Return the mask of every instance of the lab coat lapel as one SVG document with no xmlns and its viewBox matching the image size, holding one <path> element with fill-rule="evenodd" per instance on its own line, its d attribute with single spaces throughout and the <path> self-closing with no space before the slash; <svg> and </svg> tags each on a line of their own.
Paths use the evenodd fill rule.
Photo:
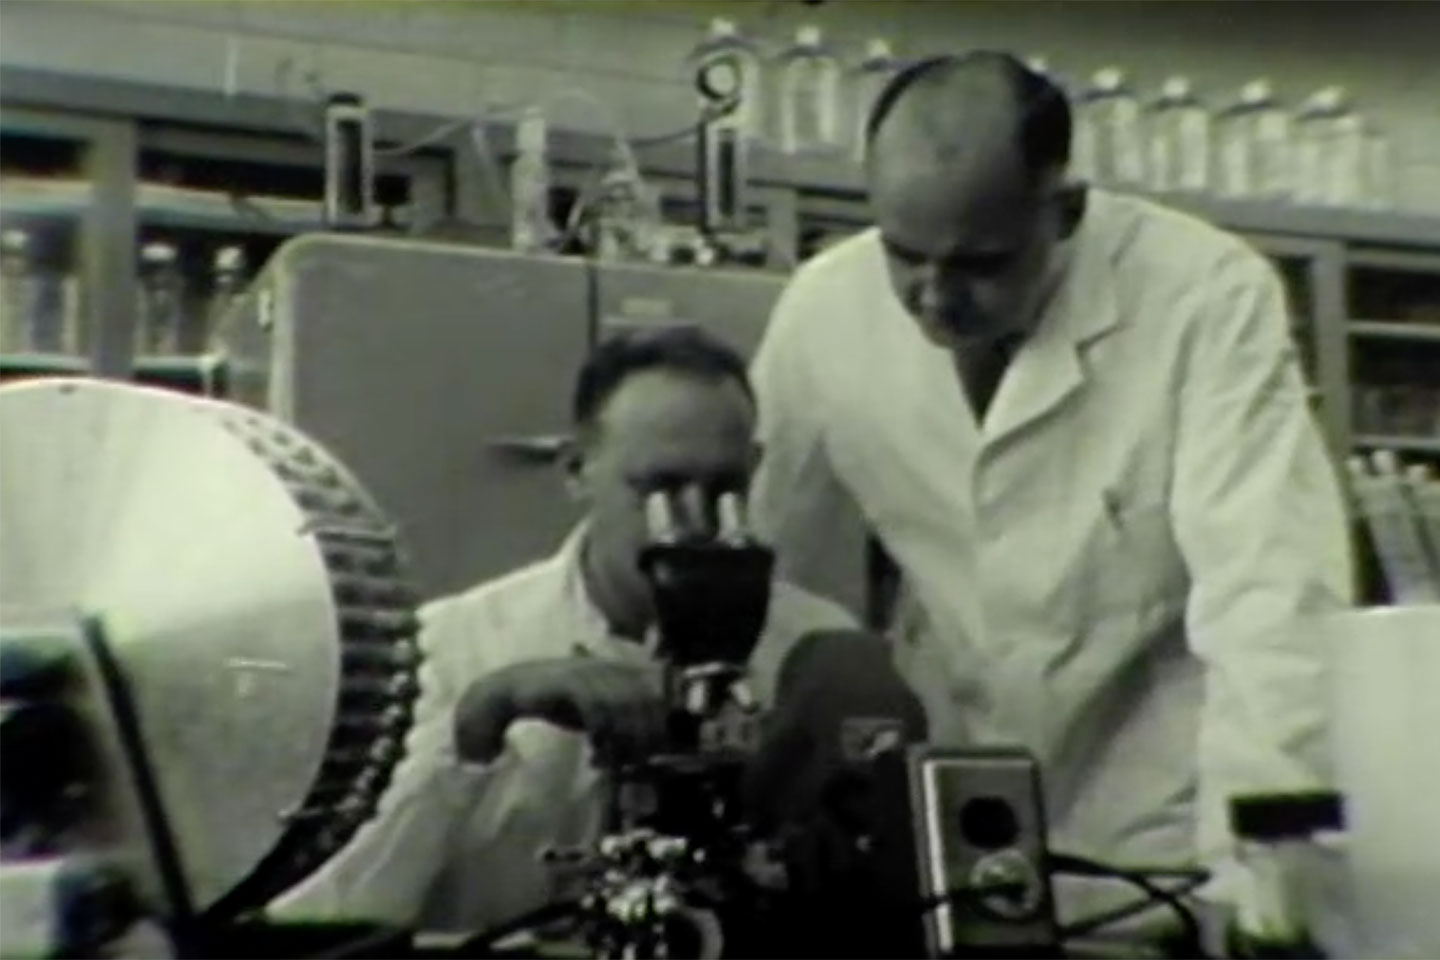
<svg viewBox="0 0 1440 960">
<path fill-rule="evenodd" d="M 1104 247 L 1104 234 L 1092 222 L 1077 239 L 1067 273 L 1049 303 L 1037 331 L 1018 352 L 1001 383 L 983 427 L 983 446 L 996 445 L 1052 413 L 1081 392 L 1087 376 L 1080 348 L 1116 327 L 1119 318 L 1110 271 L 1110 251 Z"/>
</svg>

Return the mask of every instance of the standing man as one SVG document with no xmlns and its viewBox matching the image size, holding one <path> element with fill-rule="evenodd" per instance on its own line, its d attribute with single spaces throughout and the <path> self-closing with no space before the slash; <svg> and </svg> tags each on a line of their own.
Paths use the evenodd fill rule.
<svg viewBox="0 0 1440 960">
<path fill-rule="evenodd" d="M 934 739 L 955 744 L 999 742 L 1025 744 L 1042 762 L 1054 846 L 1116 863 L 1222 862 L 1228 846 L 1225 798 L 1236 792 L 1312 785 L 1318 772 L 1306 750 L 1323 719 L 1317 652 L 1286 627 L 1298 616 L 1347 605 L 1351 582 L 1348 538 L 1336 475 L 1311 412 L 1287 323 L 1285 293 L 1271 265 L 1241 240 L 1193 218 L 1142 200 L 1107 194 L 1066 178 L 1072 120 L 1062 92 L 1008 55 L 980 53 L 921 62 L 898 77 L 874 107 L 866 174 L 875 227 L 828 250 L 801 267 L 778 303 L 752 372 L 760 399 L 765 465 L 753 491 L 756 522 L 798 573 L 847 492 L 900 570 L 909 611 L 896 631 L 896 659 L 926 704 Z"/>
</svg>

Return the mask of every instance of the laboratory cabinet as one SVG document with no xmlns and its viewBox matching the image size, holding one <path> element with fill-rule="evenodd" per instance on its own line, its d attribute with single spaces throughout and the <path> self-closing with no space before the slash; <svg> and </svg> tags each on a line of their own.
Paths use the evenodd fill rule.
<svg viewBox="0 0 1440 960">
<path fill-rule="evenodd" d="M 580 260 L 524 258 L 500 251 L 342 235 L 314 234 L 284 243 L 222 325 L 221 341 L 229 360 L 229 398 L 279 416 L 319 442 L 351 469 L 399 526 L 421 592 L 426 599 L 452 593 L 535 561 L 553 552 L 579 518 L 579 507 L 566 492 L 558 455 L 568 430 L 570 386 L 590 344 L 588 267 Z"/>
</svg>

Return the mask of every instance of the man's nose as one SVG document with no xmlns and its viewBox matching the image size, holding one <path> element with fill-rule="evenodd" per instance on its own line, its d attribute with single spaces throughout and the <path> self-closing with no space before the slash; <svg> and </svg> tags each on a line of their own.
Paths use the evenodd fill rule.
<svg viewBox="0 0 1440 960">
<path fill-rule="evenodd" d="M 976 301 L 967 279 L 944 269 L 927 268 L 918 281 L 918 303 L 922 311 L 928 314 L 970 313 L 975 309 Z"/>
</svg>

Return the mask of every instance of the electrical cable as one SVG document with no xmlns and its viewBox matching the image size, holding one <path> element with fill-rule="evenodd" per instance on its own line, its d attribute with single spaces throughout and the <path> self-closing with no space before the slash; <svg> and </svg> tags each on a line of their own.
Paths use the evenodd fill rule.
<svg viewBox="0 0 1440 960">
<path fill-rule="evenodd" d="M 480 162 L 488 187 L 508 216 L 513 201 L 504 178 L 501 173 L 502 167 L 491 145 L 486 132 L 487 117 L 483 116 L 474 121 L 470 127 L 471 144 Z"/>
<path fill-rule="evenodd" d="M 631 138 L 613 108 L 601 98 L 582 88 L 568 88 L 541 102 L 547 107 L 567 99 L 575 99 L 599 107 L 608 125 L 621 169 L 636 181 L 643 180 L 635 151 L 679 141 L 697 136 L 704 125 L 737 110 L 740 102 L 737 96 L 703 106 L 701 119 L 697 122 L 667 133 L 641 138 Z M 601 185 L 610 168 L 598 167 L 581 187 L 571 208 L 557 248 L 567 249 L 582 226 L 585 213 L 598 197 Z"/>
<path fill-rule="evenodd" d="M 1066 926 L 1064 934 L 1068 937 L 1077 937 L 1087 935 L 1126 920 L 1139 916 L 1152 910 L 1163 903 L 1148 893 L 1145 896 L 1072 923 Z M 1201 882 L 1192 880 L 1185 882 L 1166 892 L 1177 898 L 1186 896 L 1199 888 Z"/>
<path fill-rule="evenodd" d="M 543 110 L 548 110 L 556 104 L 571 100 L 575 100 L 597 108 L 609 130 L 614 146 L 620 154 L 622 162 L 628 167 L 634 169 L 637 164 L 626 129 L 620 121 L 618 114 L 608 102 L 588 90 L 578 87 L 566 87 L 551 95 L 539 98 L 537 105 Z"/>
<path fill-rule="evenodd" d="M 667 133 L 641 138 L 635 138 L 630 141 L 633 149 L 646 149 L 684 140 L 698 136 L 702 123 L 694 123 Z"/>
<path fill-rule="evenodd" d="M 945 892 L 925 898 L 921 904 L 922 912 L 929 913 L 945 906 L 955 906 L 970 902 L 982 901 L 991 897 L 1011 897 L 1025 894 L 1027 888 L 1026 884 L 1015 882 L 997 882 L 987 884 L 960 886 L 951 888 Z"/>
<path fill-rule="evenodd" d="M 597 108 L 607 126 L 622 169 L 638 180 L 641 173 L 635 151 L 664 145 L 695 137 L 705 123 L 734 111 L 739 105 L 738 99 L 732 98 L 705 107 L 701 121 L 662 134 L 631 139 L 612 104 L 581 87 L 568 87 L 540 100 L 543 108 L 568 100 L 577 100 Z M 476 117 L 449 121 L 406 143 L 374 150 L 377 159 L 390 160 L 404 157 L 464 130 L 469 130 L 471 142 L 493 196 L 508 211 L 513 201 L 500 173 L 501 166 L 485 134 L 485 125 L 496 117 L 513 114 L 522 104 L 506 104 L 499 108 L 487 107 Z M 319 119 L 304 108 L 303 98 L 291 97 L 291 80 L 296 68 L 295 58 L 286 56 L 276 64 L 275 85 L 296 131 L 316 142 L 324 141 L 323 125 Z M 588 208 L 596 199 L 600 184 L 608 170 L 602 168 L 579 190 L 560 240 L 560 248 L 564 249 L 574 240 Z M 315 103 L 323 103 L 327 94 L 316 72 L 312 70 L 303 76 Z"/>
<path fill-rule="evenodd" d="M 442 124 L 431 131 L 407 143 L 392 147 L 377 148 L 373 151 L 377 158 L 388 159 L 402 158 L 428 146 L 442 141 L 454 134 L 471 126 L 475 121 L 467 117 Z"/>
<path fill-rule="evenodd" d="M 584 88 L 571 87 L 539 100 L 543 108 L 568 100 L 576 100 L 598 108 L 610 135 L 621 170 L 639 180 L 641 176 L 636 151 L 678 142 L 698 136 L 703 125 L 738 109 L 738 97 L 704 106 L 701 120 L 670 132 L 631 139 L 613 106 Z M 501 173 L 502 167 L 486 135 L 486 125 L 497 118 L 514 115 L 524 104 L 512 103 L 483 109 L 477 117 L 447 122 L 407 143 L 375 150 L 376 159 L 396 159 L 443 140 L 462 130 L 468 129 L 472 147 L 479 162 L 488 188 L 501 207 L 508 211 L 514 201 Z M 603 179 L 614 168 L 598 167 L 582 185 L 571 208 L 558 242 L 558 249 L 567 249 L 583 226 L 585 214 L 598 197 Z M 277 67 L 276 85 L 292 112 L 299 106 L 296 101 L 287 96 L 290 76 L 294 69 L 294 59 L 286 57 Z M 323 139 L 313 117 L 293 116 L 297 128 L 315 140 Z M 312 88 L 318 88 L 318 80 L 313 72 L 306 77 Z M 324 91 L 320 89 L 316 96 L 322 100 Z"/>
<path fill-rule="evenodd" d="M 1136 887 L 1144 894 L 1142 899 L 1094 915 L 1066 925 L 1061 932 L 1063 939 L 1074 938 L 1141 914 L 1159 906 L 1167 907 L 1181 924 L 1187 956 L 1203 956 L 1203 938 L 1199 922 L 1192 909 L 1180 899 L 1204 884 L 1210 878 L 1207 871 L 1169 868 L 1148 871 L 1112 866 L 1079 856 L 1051 853 L 1047 865 L 1050 873 L 1115 880 Z M 1165 889 L 1155 879 L 1178 879 L 1182 881 L 1176 889 Z"/>
</svg>

